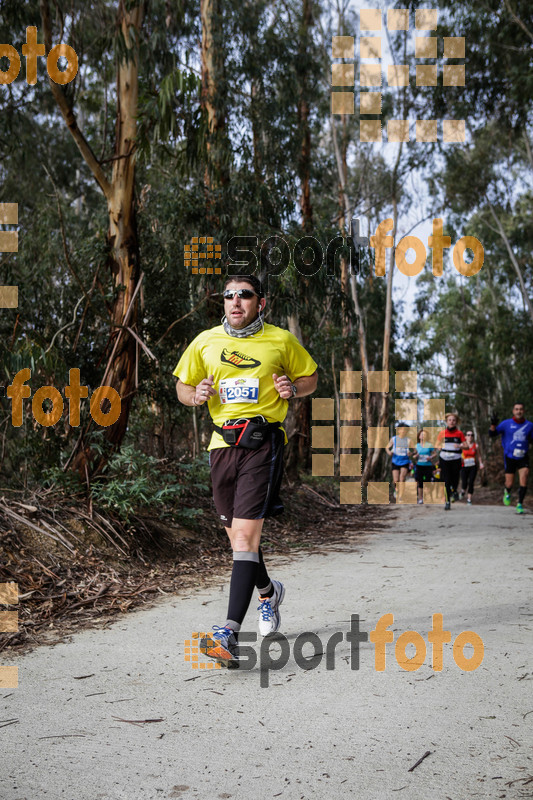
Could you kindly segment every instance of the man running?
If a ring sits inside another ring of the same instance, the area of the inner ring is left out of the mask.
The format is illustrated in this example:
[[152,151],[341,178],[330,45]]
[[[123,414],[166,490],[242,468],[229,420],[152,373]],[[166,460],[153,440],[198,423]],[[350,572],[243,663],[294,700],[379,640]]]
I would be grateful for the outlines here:
[[529,470],[529,460],[528,455],[529,445],[533,440],[533,423],[525,418],[525,409],[523,403],[519,402],[514,404],[511,418],[498,423],[497,417],[492,417],[489,436],[494,437],[502,434],[502,443],[504,454],[505,485],[503,500],[504,505],[509,506],[511,502],[511,495],[515,473],[518,472],[519,480],[518,501],[515,513],[524,514],[523,502],[527,489]]
[[215,428],[209,445],[214,504],[231,542],[233,558],[227,617],[223,626],[212,626],[215,633],[200,640],[200,651],[226,665],[238,666],[237,637],[256,586],[259,592],[259,629],[262,636],[276,633],[280,624],[280,607],[286,590],[280,581],[270,580],[259,544],[264,518],[283,511],[278,495],[283,469],[283,447],[287,440],[281,424],[286,416],[290,399],[311,394],[317,386],[317,364],[290,332],[262,321],[266,302],[260,281],[252,275],[227,279],[223,293],[225,315],[220,325],[200,333],[186,349],[173,373],[177,378],[178,399],[187,406],[198,406],[207,403]]
[[437,435],[436,448],[440,451],[439,458],[440,476],[445,485],[445,510],[450,510],[452,501],[458,499],[457,491],[461,467],[461,451],[466,445],[465,434],[457,428],[458,420],[458,415],[454,413],[448,413],[445,418],[446,428]]

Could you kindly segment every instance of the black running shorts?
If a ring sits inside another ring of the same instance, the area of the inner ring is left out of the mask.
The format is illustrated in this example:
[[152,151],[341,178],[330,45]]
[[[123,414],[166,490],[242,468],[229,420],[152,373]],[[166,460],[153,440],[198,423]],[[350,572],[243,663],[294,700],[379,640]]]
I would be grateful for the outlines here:
[[529,467],[529,459],[527,455],[525,457],[518,459],[510,458],[506,456],[504,458],[504,470],[506,474],[515,474],[517,470]]
[[433,478],[434,468],[432,465],[415,465],[415,479],[417,483],[418,487],[422,489],[424,482],[431,482],[432,478]]
[[219,448],[209,451],[214,504],[221,521],[225,527],[231,527],[233,518],[250,519],[261,519],[279,514],[284,510],[279,497],[279,493],[283,472],[284,433],[278,428],[273,428],[270,432],[270,438],[259,448],[255,450],[232,446],[225,448]]
[[451,491],[455,492],[458,487],[460,474],[462,463],[460,458],[449,460],[445,460],[440,457],[439,460],[441,479]]

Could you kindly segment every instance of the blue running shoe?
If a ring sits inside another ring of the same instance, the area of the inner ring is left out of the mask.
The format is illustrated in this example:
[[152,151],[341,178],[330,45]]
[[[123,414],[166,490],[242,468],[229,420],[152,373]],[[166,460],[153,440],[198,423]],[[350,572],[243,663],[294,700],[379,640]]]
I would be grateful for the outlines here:
[[272,597],[259,597],[260,605],[257,610],[259,611],[259,631],[262,636],[267,636],[277,632],[280,626],[281,617],[280,616],[279,607],[283,601],[285,594],[285,589],[283,584],[277,580],[272,580],[274,591]]
[[522,504],[520,503],[518,503],[516,507],[516,513],[519,514],[523,514],[525,513],[525,509],[524,509]]
[[238,654],[238,646],[237,639],[233,630],[226,627],[220,627],[215,625],[213,628],[214,634],[207,634],[204,638],[200,639],[199,648],[201,653],[215,660],[224,666],[236,666],[239,659]]

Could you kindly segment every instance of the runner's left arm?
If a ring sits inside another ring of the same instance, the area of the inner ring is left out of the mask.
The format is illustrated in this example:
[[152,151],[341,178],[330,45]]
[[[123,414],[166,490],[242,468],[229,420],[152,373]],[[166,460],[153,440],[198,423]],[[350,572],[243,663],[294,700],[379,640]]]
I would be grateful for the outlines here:
[[[292,381],[285,375],[279,376],[274,373],[272,376],[274,383],[276,389],[282,398],[288,400],[294,397],[303,397],[314,392],[316,388],[318,380],[318,374],[316,370],[314,373],[308,376],[299,377]],[[293,392],[292,386],[296,387],[296,393]]]
[[491,424],[488,433],[489,433],[489,437],[494,438],[501,434],[503,432],[503,428],[501,428],[502,423],[498,424],[498,418],[495,414],[491,418]]
[[[294,335],[288,331],[283,331],[284,343],[281,362],[283,373],[280,377],[275,372],[272,376],[275,387],[282,399],[289,400],[293,397],[302,397],[310,394],[315,391],[318,381],[317,364]],[[296,388],[296,394],[292,388]]]

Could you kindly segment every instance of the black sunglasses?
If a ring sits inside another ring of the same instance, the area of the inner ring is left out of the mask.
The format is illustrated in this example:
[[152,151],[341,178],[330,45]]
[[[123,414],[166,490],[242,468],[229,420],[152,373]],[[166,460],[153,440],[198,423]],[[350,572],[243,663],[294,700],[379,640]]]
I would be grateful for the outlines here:
[[240,299],[250,299],[255,296],[255,297],[259,297],[256,293],[249,289],[241,289],[236,291],[234,290],[224,290],[223,295],[224,299],[232,300],[236,294]]

